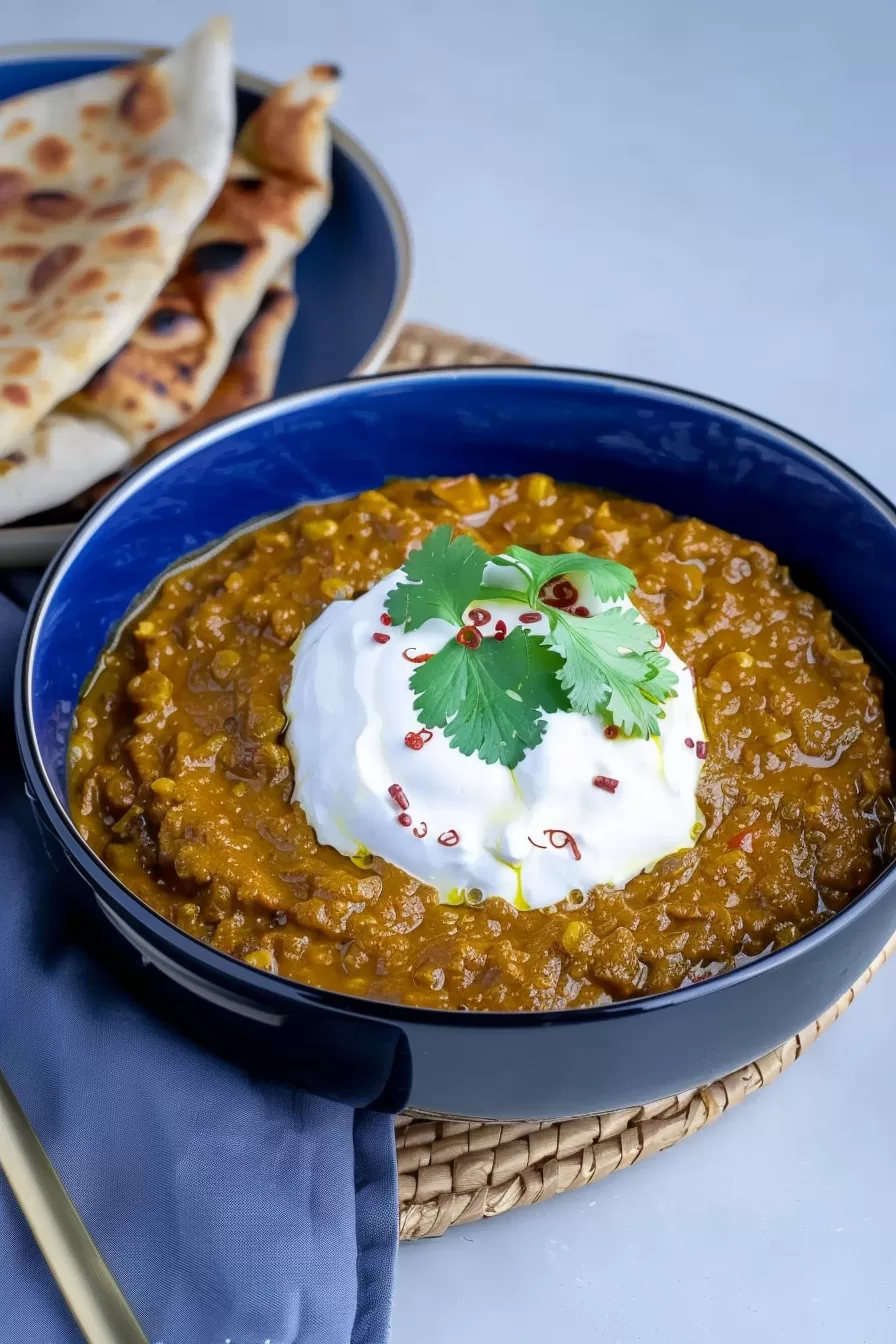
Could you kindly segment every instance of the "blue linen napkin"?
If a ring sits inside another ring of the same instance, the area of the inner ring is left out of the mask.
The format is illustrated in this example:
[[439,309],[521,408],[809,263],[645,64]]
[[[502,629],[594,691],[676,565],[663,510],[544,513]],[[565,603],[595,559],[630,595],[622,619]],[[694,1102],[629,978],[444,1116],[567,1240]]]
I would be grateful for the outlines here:
[[[64,881],[48,862],[25,796],[10,719],[12,671],[23,612],[0,593],[0,917],[0,1064],[151,1344],[376,1344],[387,1339],[397,1228],[394,1140],[391,1119],[252,1079],[162,1024],[123,992],[68,926]],[[0,1338],[19,1344],[77,1344],[82,1339],[0,1174]],[[33,585],[24,577],[5,586],[21,599]]]

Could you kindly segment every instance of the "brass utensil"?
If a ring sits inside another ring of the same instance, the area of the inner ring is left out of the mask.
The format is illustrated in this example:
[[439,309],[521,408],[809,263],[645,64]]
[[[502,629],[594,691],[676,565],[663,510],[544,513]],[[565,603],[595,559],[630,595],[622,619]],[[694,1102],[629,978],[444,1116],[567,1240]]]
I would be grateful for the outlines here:
[[149,1344],[69,1197],[61,1181],[4,1076],[0,1072],[0,1164],[49,1267],[88,1344]]

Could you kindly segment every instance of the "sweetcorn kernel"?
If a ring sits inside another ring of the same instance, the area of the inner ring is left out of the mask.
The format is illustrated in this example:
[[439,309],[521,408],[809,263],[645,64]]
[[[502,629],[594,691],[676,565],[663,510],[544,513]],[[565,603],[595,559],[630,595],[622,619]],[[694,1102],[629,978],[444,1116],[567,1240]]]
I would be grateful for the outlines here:
[[554,482],[548,475],[540,473],[534,473],[527,479],[525,487],[525,496],[528,502],[538,504],[555,497]]
[[338,531],[338,524],[332,519],[314,519],[303,523],[301,528],[304,539],[314,542],[333,536]]
[[270,971],[274,969],[271,951],[263,948],[250,951],[244,954],[241,959],[247,964],[263,970]]
[[214,655],[210,665],[210,670],[217,681],[222,684],[230,680],[231,674],[240,661],[240,654],[234,650],[219,650]]
[[351,587],[345,583],[342,579],[335,577],[331,577],[322,580],[320,586],[322,594],[329,599],[334,600],[351,597],[352,593]]
[[587,930],[585,922],[574,920],[568,922],[562,932],[560,940],[565,951],[572,955],[576,952]]

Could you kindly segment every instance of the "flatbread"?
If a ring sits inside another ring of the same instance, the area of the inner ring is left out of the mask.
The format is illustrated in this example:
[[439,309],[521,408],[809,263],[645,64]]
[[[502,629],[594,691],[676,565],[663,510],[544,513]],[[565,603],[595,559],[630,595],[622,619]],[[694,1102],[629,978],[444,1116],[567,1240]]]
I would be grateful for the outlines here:
[[290,262],[267,288],[256,313],[237,341],[228,366],[208,401],[195,415],[176,429],[151,441],[140,455],[141,462],[220,419],[270,399],[275,389],[285,343],[298,306],[293,283],[293,268]]
[[286,262],[305,245],[327,212],[331,196],[329,111],[339,92],[339,71],[319,64],[271,94],[248,120],[238,138],[227,179],[218,198],[194,234],[179,269],[165,287],[132,339],[69,403],[80,414],[100,415],[120,429],[137,450],[161,435],[169,436],[204,407],[224,372],[238,336],[257,309],[262,295]]
[[47,416],[16,446],[0,456],[0,524],[10,523],[65,503],[95,481],[123,469],[133,457],[131,447],[118,430],[96,417],[83,418],[55,412]]
[[[0,450],[16,443],[56,405],[80,387],[129,337],[180,260],[186,241],[221,186],[230,159],[234,120],[234,89],[229,22],[217,18],[154,65],[119,68],[18,97],[0,105]],[[0,482],[5,489],[11,476],[8,470]]]
[[[133,448],[121,431],[98,417],[60,411],[52,412],[13,449],[0,457],[0,523],[7,523],[75,499],[83,511],[121,480],[120,473],[133,464]],[[228,367],[205,407],[186,424],[149,444],[140,456],[143,461],[218,419],[270,398],[275,387],[285,341],[297,307],[290,264],[278,275],[265,292],[255,315],[236,343]]]

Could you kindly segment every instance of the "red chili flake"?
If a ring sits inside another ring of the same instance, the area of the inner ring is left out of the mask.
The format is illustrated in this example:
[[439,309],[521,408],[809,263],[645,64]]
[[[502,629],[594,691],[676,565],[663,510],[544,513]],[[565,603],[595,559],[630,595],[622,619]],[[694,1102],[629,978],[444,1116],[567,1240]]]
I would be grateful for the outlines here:
[[411,731],[406,734],[404,741],[406,746],[414,750],[421,750],[432,738],[433,734],[431,730],[424,728],[421,732]]
[[458,833],[454,828],[441,834],[438,838],[438,843],[446,847],[455,847],[460,841],[460,837]]
[[465,626],[460,629],[455,637],[457,643],[468,649],[473,650],[478,649],[482,641],[482,636],[479,631],[475,626]]
[[751,853],[753,846],[753,832],[752,828],[745,828],[729,838],[727,842],[727,848],[730,850],[741,850],[747,853]]
[[491,615],[487,610],[480,608],[472,608],[469,614],[469,620],[473,626],[478,627],[486,625],[491,619]]
[[506,624],[503,620],[499,620],[496,622],[494,638],[499,642],[505,639],[507,632],[507,628]]
[[533,612],[525,612],[519,616],[520,623],[527,624],[533,624],[541,621],[542,617],[541,613]]
[[684,742],[685,746],[689,748],[689,749],[693,749],[695,745],[694,739],[690,737],[685,737]]
[[409,662],[413,664],[422,664],[434,656],[428,653],[412,656],[414,653],[414,648],[403,650],[402,657]]
[[605,727],[604,732],[605,738],[612,740],[618,737],[620,731],[618,726],[612,724]]
[[380,632],[375,632],[372,637],[374,642],[380,644],[384,644],[390,642],[390,635]]
[[659,639],[659,642],[657,646],[657,651],[662,651],[666,645],[666,636],[664,628],[658,625],[656,628]]
[[428,829],[427,823],[423,822],[418,826],[414,828],[413,833],[416,838],[423,838],[426,836]]
[[571,607],[578,599],[578,591],[569,580],[560,580],[544,586],[541,591],[542,600],[548,605],[557,608]]
[[388,627],[392,625],[392,620],[388,613],[383,612],[380,617],[380,621],[382,625]]
[[530,843],[535,847],[541,850],[546,850],[548,845],[543,845],[536,842],[529,836],[528,839]]
[[396,783],[389,786],[388,793],[403,812],[409,808],[409,802],[406,795],[400,785]]
[[403,827],[408,827],[412,825],[412,818],[408,813],[402,812],[397,818],[398,823]]
[[592,785],[610,793],[615,793],[620,781],[611,777],[598,775],[592,778]]
[[589,617],[591,614],[588,608],[583,606],[577,606],[571,609],[571,614],[581,617]]
[[[574,838],[570,833],[564,830],[554,828],[545,830],[544,833],[548,839],[551,846],[558,850],[568,846],[572,849],[575,860],[581,860],[581,854]],[[554,839],[555,836],[563,837],[558,841]]]
[[698,759],[706,759],[707,755],[707,742],[698,740],[696,743],[696,755]]

